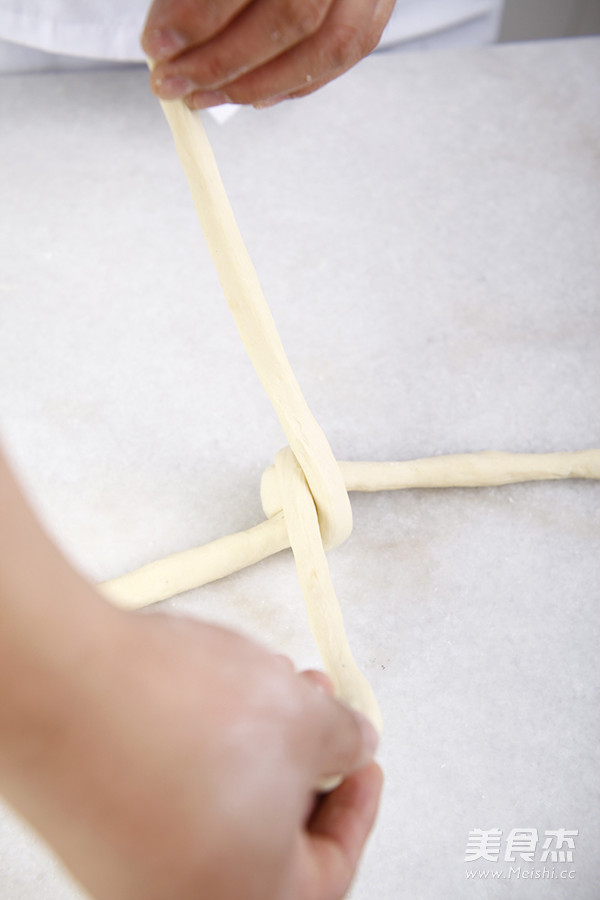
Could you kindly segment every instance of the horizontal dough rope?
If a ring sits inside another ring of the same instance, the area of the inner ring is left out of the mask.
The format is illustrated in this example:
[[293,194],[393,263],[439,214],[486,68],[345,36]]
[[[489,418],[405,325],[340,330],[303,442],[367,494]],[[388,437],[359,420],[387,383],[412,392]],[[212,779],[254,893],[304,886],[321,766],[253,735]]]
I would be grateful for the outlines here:
[[[399,462],[340,462],[339,467],[348,491],[372,491],[405,489],[491,486],[530,481],[575,478],[600,479],[600,448],[580,451],[532,454],[524,454],[487,451],[478,453],[442,456]],[[202,546],[177,553],[99,585],[99,590],[116,605],[130,609],[139,608],[201,586],[253,564],[290,546],[286,521],[277,509],[273,517],[248,530],[233,534]],[[263,476],[262,492],[274,506],[278,505],[279,489],[269,483],[276,477],[274,466],[268,468]],[[266,514],[269,505],[263,500]],[[265,493],[265,481],[270,485]]]
[[[573,478],[600,479],[600,448],[580,451],[544,453],[514,453],[494,451],[483,451],[465,454],[444,455],[405,461],[379,462],[338,462],[347,492],[369,492],[415,488],[471,487],[496,486],[519,482]],[[261,499],[265,515],[270,517],[281,510],[277,492],[274,466],[270,466],[263,474],[261,484]]]

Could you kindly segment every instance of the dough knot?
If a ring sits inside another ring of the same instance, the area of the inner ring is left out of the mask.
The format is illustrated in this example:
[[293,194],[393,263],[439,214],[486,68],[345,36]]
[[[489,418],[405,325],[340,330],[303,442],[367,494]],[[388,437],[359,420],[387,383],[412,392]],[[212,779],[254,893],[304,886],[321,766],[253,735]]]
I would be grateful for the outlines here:
[[[304,471],[289,445],[276,453],[274,464],[270,466],[263,472],[260,490],[262,507],[266,517],[270,519],[283,511],[287,519],[286,508],[290,509],[290,505],[284,501],[284,493],[290,488],[290,475],[295,465],[300,473],[295,475],[294,482],[298,495],[298,499],[304,504],[309,496],[315,506],[319,522],[322,542],[324,549],[328,550],[340,545],[350,535],[352,524],[350,519],[350,530],[340,529],[332,536],[331,532],[325,533],[321,526],[322,520],[322,514],[317,501],[311,490]],[[296,514],[295,507],[291,506],[292,515]],[[304,485],[300,491],[300,483]],[[345,507],[343,511],[345,516]]]

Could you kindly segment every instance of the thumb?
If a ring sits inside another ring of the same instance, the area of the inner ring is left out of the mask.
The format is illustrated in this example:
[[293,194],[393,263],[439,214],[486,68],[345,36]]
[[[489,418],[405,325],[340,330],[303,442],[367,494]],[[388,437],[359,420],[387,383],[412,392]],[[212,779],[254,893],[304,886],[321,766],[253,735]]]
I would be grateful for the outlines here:
[[350,708],[343,703],[321,692],[314,691],[319,701],[317,740],[315,783],[319,791],[330,790],[348,775],[366,766],[373,758],[379,742],[379,735],[372,723],[362,714]]

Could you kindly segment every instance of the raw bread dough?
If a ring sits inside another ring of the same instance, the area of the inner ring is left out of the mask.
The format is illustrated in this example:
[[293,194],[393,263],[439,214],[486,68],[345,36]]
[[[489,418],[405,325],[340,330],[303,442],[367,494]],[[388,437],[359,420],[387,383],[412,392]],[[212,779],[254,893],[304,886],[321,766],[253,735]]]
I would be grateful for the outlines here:
[[352,513],[346,489],[328,441],[309,409],[287,358],[252,263],[243,241],[218,171],[214,156],[198,114],[190,111],[181,100],[161,103],[173,134],[178,154],[186,174],[198,216],[228,304],[232,312],[242,341],[282,426],[290,446],[304,473],[316,505],[324,546],[328,549],[342,543],[352,531]]
[[336,462],[325,436],[308,407],[284,351],[272,317],[236,223],[199,115],[190,111],[182,101],[162,102],[188,181],[199,218],[226,297],[246,349],[277,414],[290,445],[276,454],[275,465],[265,471],[260,492],[266,521],[250,529],[168,557],[98,586],[104,595],[123,608],[138,608],[213,581],[290,546],[293,550],[309,620],[326,671],[334,683],[336,695],[363,713],[381,730],[381,713],[371,688],[354,661],[344,631],[342,615],[329,574],[325,550],[342,543],[352,531],[352,514],[347,490],[370,491],[402,488],[492,485],[547,478],[585,477],[600,478],[600,450],[546,454],[483,453],[400,462]]
[[[116,604],[124,608],[133,609],[145,606],[212,582],[253,564],[290,546],[286,521],[283,515],[276,469],[272,465],[263,474],[261,492],[263,507],[267,520],[247,530],[224,537],[202,546],[182,551],[146,565],[134,571],[99,585],[101,592]],[[573,478],[600,479],[600,448],[585,451],[526,454],[487,451],[476,453],[443,456],[399,462],[338,462],[347,491],[372,491],[410,489],[495,486],[528,481]]]

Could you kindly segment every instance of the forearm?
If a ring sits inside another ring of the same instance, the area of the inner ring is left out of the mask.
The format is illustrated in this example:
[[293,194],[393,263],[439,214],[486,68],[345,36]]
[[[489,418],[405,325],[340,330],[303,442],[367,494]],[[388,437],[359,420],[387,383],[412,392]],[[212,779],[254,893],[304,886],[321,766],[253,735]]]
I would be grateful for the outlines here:
[[63,716],[89,664],[90,655],[98,652],[103,631],[114,613],[70,566],[44,531],[22,494],[4,459],[0,453],[0,792],[3,788],[3,773],[26,761],[25,747],[32,747],[32,737]]
[[[382,779],[376,766],[365,767],[375,747],[356,715],[295,673],[291,664],[239,635],[203,622],[159,615],[137,616],[110,608],[67,563],[41,529],[0,458],[0,793],[37,829],[96,900],[188,900],[209,895],[213,900],[278,900],[283,897],[343,896],[375,815]],[[350,776],[321,802],[307,823],[307,812],[314,804],[314,786],[334,772]]]

